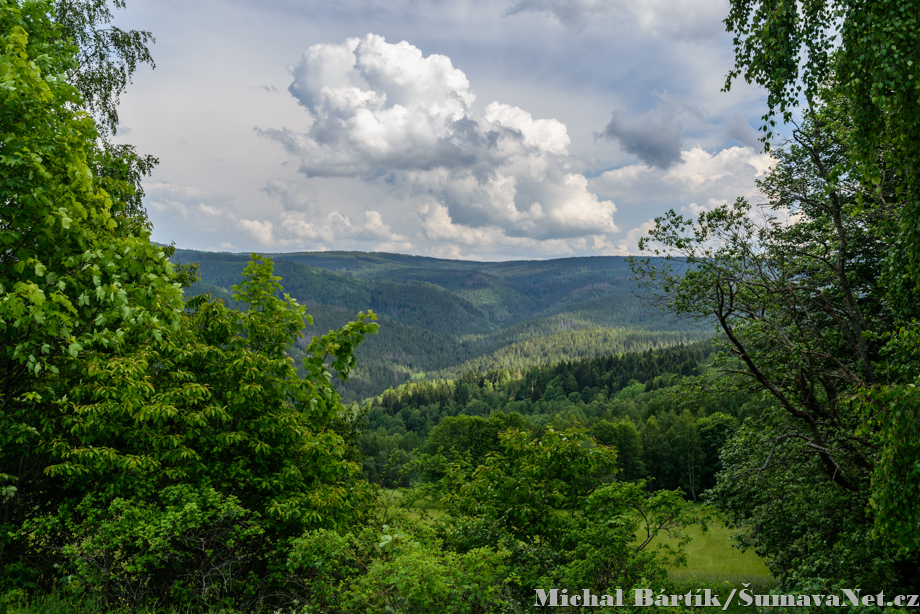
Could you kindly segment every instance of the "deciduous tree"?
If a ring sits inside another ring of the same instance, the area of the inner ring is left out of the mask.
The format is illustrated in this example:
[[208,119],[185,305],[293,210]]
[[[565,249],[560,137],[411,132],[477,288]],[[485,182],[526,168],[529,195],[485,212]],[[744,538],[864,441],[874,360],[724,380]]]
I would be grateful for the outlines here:
[[128,212],[126,201],[118,197],[135,193],[135,186],[114,175],[100,179],[92,171],[107,160],[96,144],[99,134],[92,119],[82,111],[83,99],[65,77],[75,66],[76,49],[61,33],[46,2],[0,2],[0,79],[0,250],[0,488],[0,523],[10,523],[14,508],[36,493],[29,488],[33,477],[42,475],[47,459],[37,452],[37,443],[50,437],[45,424],[57,403],[65,401],[84,352],[114,352],[131,344],[162,337],[178,327],[182,312],[181,285],[185,279],[168,260],[169,250],[150,242],[148,228]]
[[[787,146],[774,152],[778,163],[758,185],[769,201],[761,208],[740,200],[688,220],[672,212],[661,218],[642,246],[670,261],[661,268],[646,260],[634,262],[635,270],[668,307],[685,315],[713,321],[724,337],[722,368],[742,389],[762,391],[770,396],[775,409],[764,414],[759,431],[746,430],[737,454],[730,454],[716,490],[716,500],[740,523],[750,523],[749,540],[782,576],[797,567],[813,573],[835,573],[854,581],[894,587],[908,579],[899,571],[904,561],[881,541],[870,538],[875,515],[865,513],[871,498],[881,496],[878,479],[880,430],[866,426],[865,411],[853,399],[893,376],[885,349],[896,332],[898,319],[882,276],[899,213],[890,207],[887,195],[897,193],[902,177],[889,175],[879,189],[870,189],[847,144],[854,131],[851,101],[836,89],[822,90],[821,104],[794,132]],[[805,503],[808,488],[836,495]],[[807,504],[820,511],[822,521],[805,512]],[[876,165],[884,166],[888,149],[876,156]],[[836,565],[825,565],[829,550],[835,552]]]

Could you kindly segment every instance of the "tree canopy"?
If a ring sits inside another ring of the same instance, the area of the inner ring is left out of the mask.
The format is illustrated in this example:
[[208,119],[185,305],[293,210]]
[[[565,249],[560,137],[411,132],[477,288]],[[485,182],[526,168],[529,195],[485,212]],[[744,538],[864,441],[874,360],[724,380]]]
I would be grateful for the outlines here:
[[[905,313],[893,302],[885,273],[892,259],[904,255],[898,245],[900,210],[891,206],[901,192],[904,176],[884,173],[882,183],[870,183],[850,144],[857,128],[853,105],[844,88],[826,84],[815,91],[814,105],[786,142],[773,152],[777,164],[757,183],[767,202],[759,207],[742,199],[689,219],[670,211],[640,244],[653,255],[670,259],[664,267],[647,259],[634,261],[635,272],[666,308],[694,318],[711,321],[725,337],[719,367],[741,390],[762,390],[773,406],[748,423],[723,452],[723,468],[712,498],[740,526],[748,526],[746,544],[756,547],[780,577],[803,576],[845,579],[867,586],[907,587],[912,580],[902,570],[918,557],[917,509],[911,497],[902,494],[915,477],[910,466],[918,451],[910,439],[917,408],[895,390],[910,390],[918,372],[916,360],[904,348]],[[874,164],[884,166],[894,150],[883,147]]]
[[[889,238],[890,257],[886,262],[886,282],[899,307],[914,314],[911,298],[920,286],[920,124],[920,16],[916,2],[901,0],[847,0],[827,2],[823,0],[732,0],[730,12],[725,22],[728,30],[734,33],[735,67],[727,76],[726,90],[738,76],[767,88],[768,96],[764,130],[768,139],[773,133],[777,114],[788,124],[799,107],[814,122],[819,106],[826,102],[826,88],[832,88],[848,101],[852,129],[845,144],[853,164],[849,172],[859,172],[880,198],[897,211],[897,231]],[[895,175],[900,184],[894,193],[884,194],[883,187]],[[878,164],[880,154],[884,156],[884,164]]]
[[[354,408],[345,408],[330,381],[335,377],[347,378],[354,366],[354,348],[377,327],[372,313],[305,344],[304,378],[298,376],[289,353],[309,316],[293,299],[277,297],[280,287],[270,262],[255,256],[234,296],[246,311],[235,311],[204,295],[186,303],[181,290],[194,280],[194,271],[170,263],[171,250],[150,241],[150,228],[139,206],[139,180],[146,163],[129,148],[107,147],[90,111],[101,111],[103,121],[116,122],[113,105],[137,61],[144,60],[146,38],[98,29],[111,18],[104,2],[81,3],[1,0],[0,7],[0,424],[0,561],[3,576],[20,574],[47,587],[69,572],[99,585],[108,600],[130,594],[134,604],[162,603],[193,585],[206,586],[185,603],[213,600],[236,605],[266,598],[272,562],[288,538],[310,528],[346,525],[364,516],[370,495],[352,449]],[[249,553],[227,584],[214,584],[217,560],[232,560],[242,550]],[[159,544],[126,544],[127,535],[142,541],[163,530]],[[165,539],[175,556],[153,556]],[[182,516],[191,504],[202,512],[195,519]],[[208,551],[195,549],[213,539]]]

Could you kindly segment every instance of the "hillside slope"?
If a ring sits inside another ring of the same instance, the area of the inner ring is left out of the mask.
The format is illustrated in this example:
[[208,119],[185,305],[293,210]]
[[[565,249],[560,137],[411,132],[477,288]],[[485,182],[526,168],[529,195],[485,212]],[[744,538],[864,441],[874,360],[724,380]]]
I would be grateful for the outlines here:
[[[380,334],[370,337],[357,352],[358,369],[340,389],[347,400],[366,398],[410,379],[454,375],[468,369],[523,368],[544,363],[659,347],[705,338],[708,332],[669,321],[641,304],[624,257],[571,258],[543,261],[475,262],[381,253],[321,252],[315,253],[270,254],[285,291],[307,307],[314,320],[298,347],[305,347],[309,337],[343,325],[361,311],[373,310],[380,319]],[[198,264],[202,280],[186,292],[195,295],[207,292],[232,304],[229,288],[240,282],[249,255],[176,250],[175,261]]]

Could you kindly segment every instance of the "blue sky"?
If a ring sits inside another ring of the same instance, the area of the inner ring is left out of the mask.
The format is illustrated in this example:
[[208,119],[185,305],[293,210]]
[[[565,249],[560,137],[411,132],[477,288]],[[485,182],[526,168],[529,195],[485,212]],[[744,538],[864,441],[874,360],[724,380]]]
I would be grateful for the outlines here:
[[142,68],[122,100],[119,139],[160,158],[160,164],[144,185],[155,240],[191,249],[275,252],[326,250],[386,251],[452,258],[495,260],[636,254],[638,238],[669,208],[692,215],[742,196],[758,200],[754,180],[768,168],[771,160],[761,152],[755,131],[764,107],[764,93],[743,83],[720,92],[732,63],[731,38],[720,23],[729,9],[723,0],[651,0],[642,3],[592,0],[347,0],[335,3],[305,0],[221,1],[133,0],[117,17],[117,25],[153,31],[156,70]]

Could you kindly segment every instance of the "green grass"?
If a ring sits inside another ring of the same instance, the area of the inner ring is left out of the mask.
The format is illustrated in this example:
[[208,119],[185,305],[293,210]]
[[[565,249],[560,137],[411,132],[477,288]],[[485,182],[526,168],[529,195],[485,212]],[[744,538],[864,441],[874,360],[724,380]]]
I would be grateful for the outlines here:
[[732,534],[737,532],[719,523],[712,523],[705,533],[698,526],[690,527],[688,533],[692,539],[686,547],[687,559],[687,566],[668,572],[672,580],[684,580],[692,578],[706,582],[729,582],[739,587],[742,582],[752,583],[756,587],[772,587],[777,583],[762,560],[751,550],[743,552],[733,546]]
[[[407,512],[410,518],[416,522],[420,521],[429,522],[439,519],[445,516],[446,512],[433,501],[417,501]],[[383,488],[381,490],[381,504],[385,506],[399,507],[403,494],[400,490]]]
[[141,609],[132,608],[114,609],[93,599],[80,596],[55,593],[48,595],[38,595],[30,599],[26,598],[24,594],[20,597],[14,594],[10,593],[0,600],[0,614],[191,614],[187,612],[178,612],[174,610],[157,610],[145,608]]

